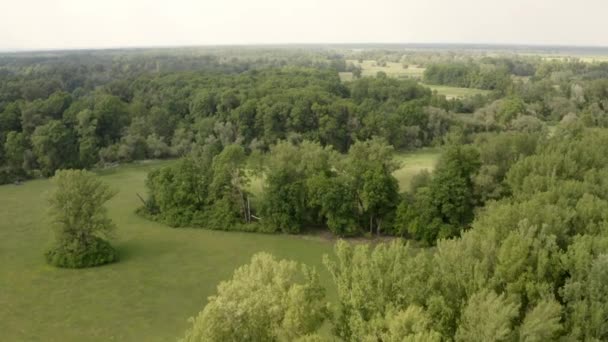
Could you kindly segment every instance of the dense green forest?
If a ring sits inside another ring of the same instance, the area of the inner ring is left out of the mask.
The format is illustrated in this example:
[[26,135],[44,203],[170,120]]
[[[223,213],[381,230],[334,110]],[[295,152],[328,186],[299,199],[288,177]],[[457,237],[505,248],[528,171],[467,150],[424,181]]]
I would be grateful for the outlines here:
[[[138,215],[170,226],[269,233],[320,234],[357,240],[336,242],[334,255],[322,259],[337,293],[337,301],[330,304],[316,269],[260,252],[221,284],[185,334],[184,341],[452,341],[527,341],[572,340],[599,341],[608,340],[608,150],[608,62],[587,62],[576,58],[546,59],[535,55],[473,51],[381,49],[349,49],[345,47],[242,48],[231,48],[29,53],[0,55],[0,184],[53,176],[58,188],[51,198],[51,210],[58,243],[45,255],[49,263],[61,267],[88,267],[116,261],[120,257],[108,242],[114,227],[103,205],[116,193],[89,172],[64,169],[106,169],[121,163],[153,159],[175,159],[150,171],[145,179],[147,194],[139,195]],[[436,167],[416,174],[406,189],[400,188],[394,173],[400,166],[394,153],[433,146],[442,152]],[[361,77],[362,60],[425,68],[421,77],[397,77],[381,70],[373,77]],[[486,90],[476,95],[447,97],[430,88],[435,85]],[[261,191],[253,191],[250,183],[259,182]],[[352,73],[352,79],[340,79],[342,73]],[[360,242],[362,236],[374,242]]]

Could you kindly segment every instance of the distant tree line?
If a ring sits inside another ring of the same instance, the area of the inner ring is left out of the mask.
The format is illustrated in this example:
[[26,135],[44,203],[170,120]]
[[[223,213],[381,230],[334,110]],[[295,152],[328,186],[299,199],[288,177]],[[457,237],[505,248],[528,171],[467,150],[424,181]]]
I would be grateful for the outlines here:
[[432,95],[430,91],[412,81],[366,78],[344,85],[333,70],[288,68],[257,70],[237,74],[208,72],[171,73],[154,76],[146,74],[133,79],[114,80],[90,91],[77,88],[72,91],[52,88],[33,100],[19,99],[5,104],[0,113],[0,179],[3,182],[35,176],[50,176],[59,168],[88,168],[96,165],[150,158],[162,158],[186,155],[195,145],[214,144],[225,146],[236,143],[242,145],[248,153],[253,150],[267,150],[270,145],[284,139],[313,140],[345,153],[355,140],[364,140],[376,136],[382,137],[398,148],[413,148],[432,144],[442,137],[457,120],[445,110],[451,105],[445,99]]

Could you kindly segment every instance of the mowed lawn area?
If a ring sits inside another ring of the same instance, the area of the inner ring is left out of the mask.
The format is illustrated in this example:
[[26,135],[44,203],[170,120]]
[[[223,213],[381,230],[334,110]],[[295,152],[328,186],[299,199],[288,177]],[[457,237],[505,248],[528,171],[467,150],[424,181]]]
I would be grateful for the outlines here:
[[[99,172],[103,179],[120,192],[108,204],[110,216],[118,226],[113,243],[120,253],[121,260],[117,263],[96,268],[76,270],[59,269],[46,265],[43,254],[53,237],[48,224],[46,199],[53,186],[49,180],[35,180],[19,185],[0,185],[0,341],[176,341],[188,326],[187,318],[196,314],[204,307],[207,297],[214,294],[218,283],[229,278],[236,267],[245,264],[255,252],[266,251],[278,257],[296,260],[316,267],[328,291],[328,298],[333,301],[335,294],[328,272],[322,265],[322,255],[332,253],[333,242],[319,236],[296,236],[214,231],[202,229],[172,228],[140,218],[133,212],[141,204],[136,194],[145,195],[144,180],[149,169],[162,166],[162,161],[144,164],[134,164]],[[402,190],[408,189],[410,179],[422,169],[432,170],[440,153],[434,149],[425,149],[417,152],[398,153],[396,157],[402,164],[402,168],[395,172]],[[256,179],[254,187],[261,188],[261,181]]]

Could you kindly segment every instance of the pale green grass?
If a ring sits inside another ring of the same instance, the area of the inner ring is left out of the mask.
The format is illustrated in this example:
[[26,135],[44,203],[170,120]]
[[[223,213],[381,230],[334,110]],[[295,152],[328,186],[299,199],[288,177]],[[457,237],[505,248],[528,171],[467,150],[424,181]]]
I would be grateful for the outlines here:
[[[144,180],[148,171],[165,163],[155,162],[125,166],[98,172],[103,179],[120,192],[108,204],[110,216],[118,226],[113,244],[120,253],[120,262],[96,268],[77,270],[58,269],[45,264],[43,254],[53,239],[46,216],[47,206],[46,199],[53,186],[49,180],[30,181],[20,186],[10,185],[0,186],[0,341],[174,341],[188,326],[187,319],[202,309],[208,296],[214,294],[218,283],[229,278],[235,268],[247,262],[254,253],[264,251],[272,253],[278,257],[296,260],[314,266],[319,270],[330,300],[335,300],[335,290],[325,269],[321,264],[322,254],[331,253],[332,242],[316,236],[269,235],[182,228],[174,229],[139,217],[133,212],[141,204],[135,193],[145,194]],[[402,190],[408,189],[411,178],[422,169],[432,170],[440,152],[434,149],[426,149],[417,152],[397,153],[395,158],[401,162],[401,168],[395,172]],[[259,195],[262,188],[262,177],[253,177],[250,186],[252,193]]]
[[353,80],[353,76],[352,72],[339,72],[339,76],[341,81],[344,82],[351,81]]
[[[385,66],[379,66],[375,60],[363,60],[361,63],[356,60],[349,60],[347,61],[362,68],[362,77],[374,77],[381,71],[386,73],[388,77],[422,79],[425,68],[414,65],[410,65],[405,69],[401,63],[391,62],[387,62]],[[457,98],[461,98],[478,94],[488,94],[490,91],[472,88],[464,88],[445,86],[425,85],[436,91],[441,95],[445,95],[447,99]],[[351,72],[340,72],[339,74],[341,81],[349,81],[353,79],[353,76]]]
[[568,59],[576,58],[583,62],[588,63],[608,62],[608,55],[597,55],[575,54],[571,55],[557,54],[530,53],[521,53],[521,55],[534,56],[538,56],[547,61],[564,61]]
[[385,72],[388,76],[392,77],[405,78],[410,78],[421,79],[424,72],[425,68],[414,65],[410,65],[406,68],[404,68],[402,63],[391,62],[387,62],[385,66],[379,66],[375,60],[365,60],[360,63],[356,60],[349,60],[346,62],[350,62],[361,67],[362,69],[362,76],[366,77],[371,76],[375,76],[380,71]]
[[145,194],[144,181],[147,171],[159,164],[127,166],[101,172],[102,178],[119,191],[109,204],[109,214],[117,225],[116,237],[112,242],[119,252],[121,260],[117,263],[96,268],[77,270],[56,269],[45,264],[43,254],[52,238],[46,217],[46,196],[53,187],[49,180],[30,181],[20,186],[10,185],[0,186],[0,341],[175,341],[188,326],[187,319],[202,309],[208,296],[214,293],[219,282],[230,277],[235,268],[247,262],[254,253],[267,250],[278,257],[297,260],[317,267],[331,297],[335,297],[326,271],[321,264],[322,255],[331,251],[332,243],[317,237],[254,234],[181,228],[175,229],[140,218],[133,211],[141,204],[135,193]]
[[435,148],[427,148],[411,152],[402,152],[396,153],[395,158],[400,164],[400,168],[393,173],[399,182],[400,190],[405,191],[409,190],[411,179],[417,174],[426,169],[431,173],[435,167],[440,155],[440,150]]
[[429,85],[420,83],[423,85],[431,88],[432,90],[437,91],[438,94],[446,96],[447,99],[459,98],[463,98],[469,96],[473,96],[478,94],[485,95],[489,94],[491,91],[487,90],[472,88],[465,88],[448,86],[436,85]]

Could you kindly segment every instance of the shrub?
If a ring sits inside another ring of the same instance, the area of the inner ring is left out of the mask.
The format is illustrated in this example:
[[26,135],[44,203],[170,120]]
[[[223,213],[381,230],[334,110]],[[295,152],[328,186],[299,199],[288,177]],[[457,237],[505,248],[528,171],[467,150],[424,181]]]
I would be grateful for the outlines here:
[[118,257],[114,248],[106,241],[100,238],[96,237],[90,244],[85,246],[81,244],[76,240],[56,245],[45,253],[46,261],[53,266],[69,268],[81,268],[97,266],[117,261]]

